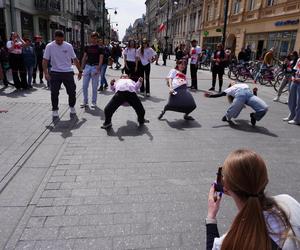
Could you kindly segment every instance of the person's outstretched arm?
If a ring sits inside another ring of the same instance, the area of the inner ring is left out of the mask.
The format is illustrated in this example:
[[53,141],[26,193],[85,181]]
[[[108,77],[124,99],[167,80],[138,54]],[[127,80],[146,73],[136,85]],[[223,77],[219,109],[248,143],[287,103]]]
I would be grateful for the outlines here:
[[215,94],[210,93],[212,92],[207,92],[203,95],[205,95],[205,97],[212,98],[216,98],[224,96],[228,95],[224,92],[222,92]]

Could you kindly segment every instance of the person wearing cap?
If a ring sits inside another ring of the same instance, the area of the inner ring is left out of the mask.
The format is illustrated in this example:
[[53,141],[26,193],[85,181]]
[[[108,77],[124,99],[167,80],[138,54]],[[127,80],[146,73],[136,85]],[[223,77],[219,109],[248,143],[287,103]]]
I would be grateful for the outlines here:
[[43,54],[46,46],[45,43],[42,42],[42,38],[40,35],[36,35],[34,38],[35,40],[34,45],[34,49],[36,57],[36,62],[35,66],[33,70],[33,76],[32,74],[33,80],[33,84],[37,83],[36,82],[36,78],[37,68],[39,71],[39,76],[40,84],[43,84],[43,68],[42,64],[43,58]]
[[114,78],[111,82],[111,88],[115,93],[111,100],[106,106],[104,110],[105,117],[105,121],[101,127],[103,129],[108,129],[112,126],[111,119],[115,111],[122,105],[128,105],[132,106],[136,113],[138,117],[138,121],[140,125],[150,122],[144,118],[145,114],[145,110],[141,102],[136,93],[140,87],[142,83],[143,79],[139,78],[137,82],[132,81],[127,74],[123,74],[117,82]]
[[[54,34],[55,40],[47,44],[43,58],[43,68],[46,80],[50,81],[51,94],[52,110],[52,114],[53,118],[58,118],[59,116],[58,112],[59,92],[62,82],[66,89],[69,99],[70,115],[76,115],[75,105],[76,103],[76,87],[74,79],[74,73],[72,65],[72,61],[79,71],[78,76],[78,80],[80,80],[82,76],[82,70],[73,48],[71,44],[64,41],[64,32],[61,30],[56,30]],[[51,72],[48,71],[48,64],[51,59]]]
[[191,47],[189,55],[190,59],[190,65],[191,83],[191,89],[197,90],[198,89],[197,82],[197,76],[198,62],[200,58],[201,52],[202,51],[200,46],[197,45],[197,39],[196,41],[195,39],[191,41]]

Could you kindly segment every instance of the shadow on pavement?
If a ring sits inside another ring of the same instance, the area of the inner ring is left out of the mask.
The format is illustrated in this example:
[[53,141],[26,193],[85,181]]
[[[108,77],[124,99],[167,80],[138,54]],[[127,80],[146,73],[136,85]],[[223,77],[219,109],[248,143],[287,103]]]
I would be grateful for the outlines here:
[[254,133],[258,133],[269,136],[274,137],[278,137],[278,135],[271,132],[266,128],[265,127],[257,126],[258,125],[254,126],[250,125],[249,121],[248,120],[238,119],[224,124],[224,125],[213,126],[212,128],[220,128],[229,126],[230,127],[233,129],[246,132]]
[[101,95],[110,96],[116,94],[112,91],[108,90],[103,90],[105,91],[97,92]]
[[139,94],[141,102],[152,101],[150,102],[158,103],[164,101],[166,101],[166,99],[159,98],[154,96],[147,97],[143,97],[145,96]]
[[178,119],[174,121],[169,121],[166,119],[161,119],[161,121],[166,121],[166,122],[171,128],[179,130],[183,130],[191,128],[201,128],[202,126],[196,120],[190,121],[182,119]]
[[[34,88],[30,89],[24,89],[26,90],[21,89],[19,90],[15,89],[11,90],[13,89],[9,89],[8,88],[10,88],[5,86],[0,89],[0,96],[5,96],[11,98],[16,98],[23,97],[27,96],[24,94],[32,94],[30,93],[34,92],[38,90]],[[11,92],[6,92],[5,91],[6,89]]]
[[84,118],[83,117],[80,121],[76,115],[71,117],[70,116],[70,120],[63,120],[63,121],[58,118],[53,121],[53,125],[47,126],[45,127],[52,132],[57,133],[61,133],[61,136],[64,138],[73,137],[72,130],[79,129],[87,120]]
[[89,108],[85,108],[85,113],[90,114],[93,116],[101,117],[99,118],[102,120],[106,119],[105,118],[104,111],[99,108],[100,107],[97,107],[93,109],[92,109],[88,107]]
[[116,131],[112,128],[107,130],[107,134],[108,136],[117,137],[120,141],[124,141],[124,138],[122,138],[128,136],[130,137],[141,136],[145,134],[149,137],[149,140],[153,141],[153,137],[148,128],[146,125],[139,126],[136,122],[133,122],[128,120],[126,126],[119,127],[117,131]]

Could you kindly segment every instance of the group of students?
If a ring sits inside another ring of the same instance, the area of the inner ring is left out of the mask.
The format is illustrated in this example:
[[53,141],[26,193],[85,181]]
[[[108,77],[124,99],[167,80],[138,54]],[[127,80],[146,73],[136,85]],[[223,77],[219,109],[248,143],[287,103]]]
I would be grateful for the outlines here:
[[39,74],[40,83],[43,83],[43,76],[42,61],[45,45],[42,41],[42,37],[38,35],[34,37],[34,43],[28,38],[22,39],[17,32],[12,32],[9,40],[6,44],[2,44],[0,53],[1,69],[2,76],[4,85],[8,86],[10,83],[7,78],[7,70],[11,68],[13,80],[13,84],[16,89],[28,89],[32,88],[32,84],[36,83],[36,73],[38,68]]

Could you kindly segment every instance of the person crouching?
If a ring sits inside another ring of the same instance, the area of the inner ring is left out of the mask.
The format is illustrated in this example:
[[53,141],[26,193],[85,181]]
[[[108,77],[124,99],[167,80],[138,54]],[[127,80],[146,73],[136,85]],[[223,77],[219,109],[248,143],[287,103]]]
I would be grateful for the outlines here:
[[101,127],[101,128],[106,129],[110,128],[112,126],[111,119],[114,113],[120,106],[128,103],[134,109],[137,114],[139,125],[150,122],[144,118],[145,114],[145,110],[141,102],[136,93],[142,85],[143,79],[140,77],[137,82],[132,81],[127,74],[122,74],[119,80],[112,79],[111,83],[111,88],[115,93],[111,100],[106,106],[104,110],[105,116],[105,121]]

